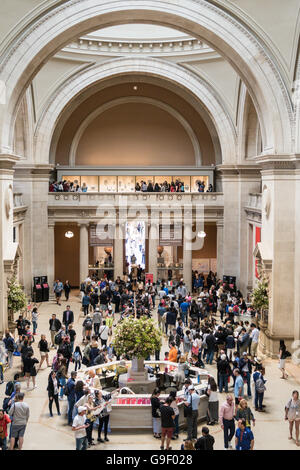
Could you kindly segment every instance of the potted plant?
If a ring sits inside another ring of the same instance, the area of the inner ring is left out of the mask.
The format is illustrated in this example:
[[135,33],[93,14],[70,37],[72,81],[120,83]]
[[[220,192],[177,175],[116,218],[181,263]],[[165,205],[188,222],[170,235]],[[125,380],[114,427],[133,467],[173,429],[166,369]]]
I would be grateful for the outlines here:
[[14,317],[15,313],[23,310],[27,305],[27,299],[25,294],[23,290],[17,281],[16,277],[14,275],[8,282],[8,316],[9,328],[15,328],[14,321]]
[[155,352],[155,351],[160,349],[161,345],[161,333],[155,325],[152,319],[144,317],[138,318],[130,317],[121,322],[117,327],[115,331],[114,346],[116,353],[120,356],[126,356],[132,360],[132,370],[139,372],[144,371],[144,359]]

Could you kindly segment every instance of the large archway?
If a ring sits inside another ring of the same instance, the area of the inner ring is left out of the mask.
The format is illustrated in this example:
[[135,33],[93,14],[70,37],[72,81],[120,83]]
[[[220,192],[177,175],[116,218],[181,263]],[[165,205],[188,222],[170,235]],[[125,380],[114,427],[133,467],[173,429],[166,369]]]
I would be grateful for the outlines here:
[[140,59],[124,58],[109,61],[103,64],[93,66],[77,73],[60,87],[44,109],[35,132],[35,161],[40,162],[42,157],[49,154],[53,134],[58,121],[66,106],[77,99],[83,92],[96,83],[100,83],[108,78],[122,77],[128,74],[141,74],[145,76],[151,76],[158,77],[182,89],[186,90],[202,104],[210,118],[216,130],[220,143],[224,163],[236,163],[236,136],[235,127],[229,114],[223,104],[221,99],[208,83],[196,76],[192,72],[185,70],[177,65],[156,59]]
[[53,2],[50,8],[43,10],[37,9],[32,15],[30,24],[26,18],[26,31],[21,29],[6,48],[2,57],[1,78],[6,84],[7,102],[1,119],[0,140],[2,150],[11,150],[13,138],[13,125],[18,104],[31,80],[43,63],[58,50],[79,34],[120,23],[145,22],[174,27],[205,41],[227,58],[245,82],[257,110],[261,125],[265,150],[269,153],[291,153],[293,144],[292,106],[289,93],[279,71],[280,69],[264,42],[241,20],[228,13],[224,8],[203,0],[187,0],[181,4],[168,0],[153,0],[147,3],[142,0],[132,2],[127,0],[105,1],[95,5],[94,0],[72,0],[66,3]]

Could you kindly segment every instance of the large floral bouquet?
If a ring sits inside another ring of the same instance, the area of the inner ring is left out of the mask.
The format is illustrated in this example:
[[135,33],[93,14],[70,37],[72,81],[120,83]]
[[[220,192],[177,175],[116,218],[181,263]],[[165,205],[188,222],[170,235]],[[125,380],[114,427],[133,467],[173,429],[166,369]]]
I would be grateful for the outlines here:
[[8,282],[8,309],[15,313],[22,310],[26,307],[27,303],[27,299],[25,294],[23,290],[19,284],[18,283],[15,277],[11,277],[13,278]]
[[153,320],[143,317],[138,319],[130,317],[118,325],[115,332],[114,343],[114,347],[118,355],[126,355],[130,358],[136,358],[140,359],[145,358],[152,354],[161,347],[161,334],[154,324]]

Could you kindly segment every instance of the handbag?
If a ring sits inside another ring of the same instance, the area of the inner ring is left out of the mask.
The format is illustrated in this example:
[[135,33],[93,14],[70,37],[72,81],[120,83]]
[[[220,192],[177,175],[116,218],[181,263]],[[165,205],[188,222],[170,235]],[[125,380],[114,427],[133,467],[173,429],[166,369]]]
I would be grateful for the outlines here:
[[184,417],[191,417],[192,415],[192,395],[191,398],[191,403],[187,406],[188,405],[184,405]]

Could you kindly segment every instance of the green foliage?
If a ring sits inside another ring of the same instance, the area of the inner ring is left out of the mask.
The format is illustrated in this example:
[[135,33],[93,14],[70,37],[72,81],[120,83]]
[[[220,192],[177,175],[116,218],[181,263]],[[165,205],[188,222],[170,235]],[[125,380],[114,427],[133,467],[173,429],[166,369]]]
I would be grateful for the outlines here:
[[153,320],[143,317],[138,319],[131,317],[126,319],[119,324],[116,329],[114,339],[114,347],[118,355],[128,355],[129,359],[135,357],[139,359],[145,358],[149,355],[160,349],[161,345],[161,334],[154,324]]
[[251,297],[253,307],[257,310],[260,311],[265,310],[269,308],[269,302],[268,281],[266,278],[262,277],[258,282],[256,287],[253,289]]
[[15,277],[11,277],[13,278],[8,282],[8,309],[13,311],[15,313],[22,310],[26,307],[27,303],[27,299],[25,294]]

